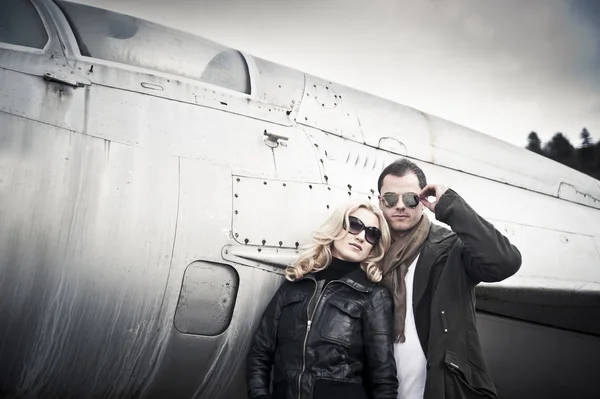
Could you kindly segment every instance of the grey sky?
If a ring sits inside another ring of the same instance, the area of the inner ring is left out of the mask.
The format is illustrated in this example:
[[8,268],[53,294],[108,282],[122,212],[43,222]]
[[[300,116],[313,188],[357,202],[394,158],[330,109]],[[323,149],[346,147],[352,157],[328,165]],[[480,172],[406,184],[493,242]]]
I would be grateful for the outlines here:
[[594,0],[255,0],[76,0],[81,2],[137,16],[202,36],[230,47],[411,106],[473,128],[523,147],[529,132],[534,129],[545,142],[557,131],[561,131],[577,146],[581,129],[586,126],[595,140],[600,138],[600,2]]

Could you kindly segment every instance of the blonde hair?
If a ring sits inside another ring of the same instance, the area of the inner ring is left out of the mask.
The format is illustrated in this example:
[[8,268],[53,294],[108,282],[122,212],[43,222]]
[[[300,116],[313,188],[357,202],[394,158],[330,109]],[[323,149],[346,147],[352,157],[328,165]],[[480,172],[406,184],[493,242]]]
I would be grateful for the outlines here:
[[320,228],[312,233],[313,243],[308,245],[298,258],[291,265],[287,267],[285,272],[287,281],[295,281],[301,279],[308,274],[324,270],[332,261],[331,249],[333,242],[344,237],[349,233],[342,234],[344,224],[349,227],[349,215],[361,208],[367,209],[378,217],[381,234],[381,238],[371,251],[365,260],[361,263],[361,267],[366,274],[368,279],[376,283],[382,280],[382,273],[379,263],[382,259],[391,242],[390,232],[386,221],[381,211],[367,202],[343,204],[336,209]]

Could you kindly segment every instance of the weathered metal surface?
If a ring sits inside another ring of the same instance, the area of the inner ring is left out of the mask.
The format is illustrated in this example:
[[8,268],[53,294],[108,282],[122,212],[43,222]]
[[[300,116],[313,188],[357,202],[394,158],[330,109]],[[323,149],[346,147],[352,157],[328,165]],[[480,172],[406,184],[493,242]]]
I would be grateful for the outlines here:
[[0,288],[5,299],[0,304],[2,323],[0,351],[4,366],[0,370],[1,392],[24,397],[110,397],[136,394],[155,366],[155,356],[164,343],[159,332],[166,327],[160,311],[169,269],[177,218],[178,162],[176,157],[160,155],[70,132],[0,112],[0,201],[2,205],[0,219]]
[[433,143],[426,115],[420,111],[374,96],[357,95],[360,99],[360,106],[358,110],[358,115],[365,142],[368,146],[381,149],[399,155],[404,155],[427,162],[433,162]]
[[[234,176],[233,183],[233,218],[232,232],[235,239],[238,243],[245,245],[293,248],[299,248],[311,242],[310,233],[316,229],[339,204],[348,201],[369,200],[369,194],[363,192],[351,191],[347,188],[311,183],[304,183]],[[371,195],[372,204],[377,203]]]
[[351,93],[351,89],[329,81],[309,75],[305,75],[305,90],[296,120],[299,124],[322,130],[327,132],[359,142],[363,142],[363,138],[360,123],[357,117],[357,98],[347,94]]
[[[600,295],[600,212],[594,205],[600,189],[598,182],[536,155],[447,121],[245,54],[252,90],[249,95],[170,73],[81,56],[75,37],[59,8],[49,1],[36,0],[50,39],[44,51],[0,44],[0,287],[0,397],[95,398],[161,398],[244,399],[243,361],[259,316],[282,280],[283,267],[293,261],[299,247],[309,242],[310,233],[341,201],[358,198],[376,202],[377,177],[385,165],[400,155],[408,155],[422,167],[431,182],[441,182],[455,189],[482,215],[502,230],[524,255],[520,274],[490,288],[482,284],[479,294],[485,309],[547,325],[576,330],[598,310],[593,305]],[[538,380],[522,380],[531,373],[503,373],[502,365],[522,355],[498,356],[499,347],[507,354],[512,344],[490,322],[479,327],[487,354],[502,386],[526,386],[530,396],[539,391]],[[220,265],[213,292],[234,274],[238,279],[237,293],[227,292],[228,306],[218,304],[222,297],[200,292],[200,284],[186,284],[185,270],[191,265]],[[217,316],[216,323],[200,304],[175,321],[179,299],[198,300]],[[559,344],[573,349],[580,360],[584,354],[578,335],[569,332]],[[507,328],[527,349],[531,323]],[[539,326],[534,340],[545,345],[555,342],[552,328]],[[559,365],[534,351],[524,358],[532,365]],[[594,328],[586,330],[591,341],[587,355],[598,356]],[[579,362],[565,381],[577,381],[586,375]],[[46,72],[62,78],[63,83],[43,80]],[[264,132],[287,139],[266,143]],[[576,392],[583,397],[591,391],[584,386]]]

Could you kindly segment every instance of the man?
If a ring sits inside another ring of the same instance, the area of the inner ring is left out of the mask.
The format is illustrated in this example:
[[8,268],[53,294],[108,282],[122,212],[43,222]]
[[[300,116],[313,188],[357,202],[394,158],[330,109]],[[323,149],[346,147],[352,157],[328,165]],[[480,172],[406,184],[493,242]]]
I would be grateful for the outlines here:
[[[414,163],[406,159],[401,159],[386,167],[381,173],[378,183],[380,207],[390,227],[393,242],[382,263],[384,276],[383,284],[389,288],[394,298],[394,346],[399,384],[398,398],[405,399],[476,398],[495,398],[497,393],[484,360],[476,326],[474,288],[480,282],[498,282],[518,272],[521,264],[521,253],[502,234],[473,210],[456,192],[441,185],[427,183],[423,171]],[[425,206],[435,214],[436,219],[450,226],[452,230],[430,223],[424,211]],[[437,200],[430,203],[429,198],[434,196]]]

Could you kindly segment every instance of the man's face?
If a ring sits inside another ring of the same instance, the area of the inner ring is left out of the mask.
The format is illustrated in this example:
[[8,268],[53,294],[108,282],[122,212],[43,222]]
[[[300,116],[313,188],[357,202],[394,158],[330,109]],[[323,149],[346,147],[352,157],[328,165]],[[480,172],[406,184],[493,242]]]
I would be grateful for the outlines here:
[[[400,177],[391,175],[387,175],[384,179],[381,189],[381,197],[379,201],[379,206],[383,213],[392,233],[400,233],[408,231],[418,223],[423,213],[424,207],[420,201],[416,208],[409,208],[403,202],[401,196],[405,193],[411,193],[419,194],[421,190],[418,179],[414,173],[408,173],[404,176]],[[393,207],[388,207],[383,197],[387,193],[395,193],[400,197],[397,203]]]

